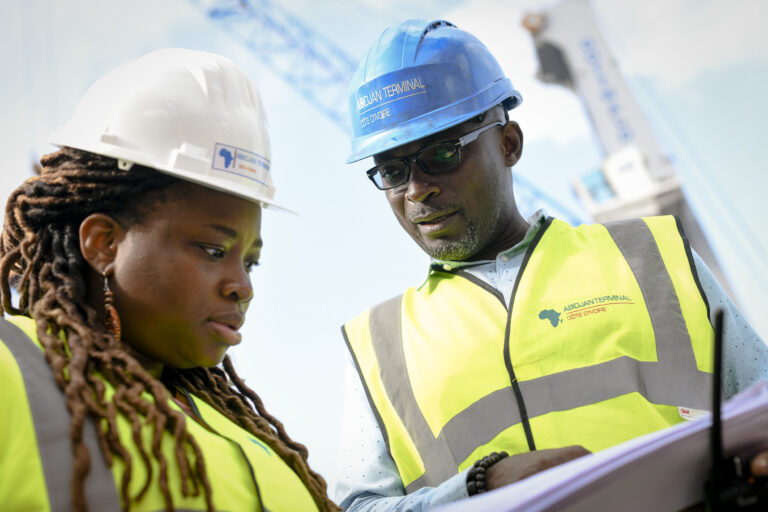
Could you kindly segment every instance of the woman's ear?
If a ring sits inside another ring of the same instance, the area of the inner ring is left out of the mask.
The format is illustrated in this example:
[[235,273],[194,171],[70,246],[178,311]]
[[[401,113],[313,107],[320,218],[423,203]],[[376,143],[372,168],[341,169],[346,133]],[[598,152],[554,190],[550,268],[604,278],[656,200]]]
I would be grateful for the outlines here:
[[523,147],[523,134],[517,122],[513,121],[509,121],[504,125],[503,129],[505,152],[505,164],[508,168],[514,166],[519,160],[521,156]]
[[100,213],[95,213],[85,218],[80,225],[79,232],[80,250],[85,260],[98,274],[102,274],[110,269],[116,256],[119,243],[124,237],[126,231],[113,217]]

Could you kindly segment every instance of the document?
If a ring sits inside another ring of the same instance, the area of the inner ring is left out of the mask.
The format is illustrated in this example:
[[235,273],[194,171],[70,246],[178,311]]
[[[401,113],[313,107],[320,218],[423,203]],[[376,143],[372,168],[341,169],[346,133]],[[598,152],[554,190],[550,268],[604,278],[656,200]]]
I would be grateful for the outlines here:
[[[619,511],[626,512],[676,512],[704,500],[703,489],[711,468],[710,447],[711,415],[707,413],[697,419],[637,438],[606,450],[580,458],[537,474],[517,483],[439,508],[439,512],[536,512],[540,511],[583,512]],[[768,447],[768,382],[759,382],[724,403],[722,409],[724,455],[752,454],[757,449]]]

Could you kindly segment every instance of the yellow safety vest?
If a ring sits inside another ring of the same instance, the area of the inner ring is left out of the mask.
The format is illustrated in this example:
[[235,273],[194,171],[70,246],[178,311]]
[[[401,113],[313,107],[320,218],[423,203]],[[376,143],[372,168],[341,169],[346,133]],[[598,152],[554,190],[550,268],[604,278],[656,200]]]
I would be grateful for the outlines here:
[[[73,458],[69,434],[70,418],[63,395],[55,385],[51,371],[44,359],[32,318],[12,317],[10,321],[0,318],[0,423],[0,506],[3,511],[71,511],[70,480]],[[186,421],[187,429],[194,436],[203,454],[216,510],[235,512],[244,511],[317,511],[316,506],[309,492],[295,473],[270,447],[233,423],[201,399],[189,395],[192,407],[214,432],[209,431],[194,421]],[[93,422],[87,421],[83,438],[90,451],[91,469],[86,481],[85,493],[91,511],[121,511],[121,502],[117,490],[121,484],[123,463],[116,457],[110,471],[101,454]],[[206,510],[203,489],[197,497],[184,497],[181,492],[179,471],[175,461],[173,436],[164,431],[161,441],[161,449],[168,464],[168,484],[176,509],[181,511]],[[128,421],[118,414],[117,424],[120,437],[133,462],[133,476],[130,488],[130,496],[135,496],[145,481],[146,473]],[[142,501],[131,501],[131,510],[136,512],[165,511],[165,504],[159,485],[159,462],[153,458],[152,482]],[[140,434],[147,453],[152,454],[153,427],[144,424]],[[108,397],[114,390],[105,381]]]
[[520,452],[579,444],[594,452],[679,422],[696,411],[710,409],[713,330],[686,239],[675,217],[667,216],[574,227],[550,217],[527,247],[508,308],[499,292],[464,271],[432,271],[426,283],[373,308],[346,324],[342,329],[390,453],[396,464],[407,492],[441,483],[492,451]]

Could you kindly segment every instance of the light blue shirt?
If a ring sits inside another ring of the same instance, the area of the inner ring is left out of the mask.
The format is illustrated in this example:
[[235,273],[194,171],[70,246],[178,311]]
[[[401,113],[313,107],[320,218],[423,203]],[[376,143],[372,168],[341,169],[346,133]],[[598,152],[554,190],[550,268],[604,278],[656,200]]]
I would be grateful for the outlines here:
[[[436,506],[468,497],[466,489],[466,470],[435,487],[423,488],[407,496],[395,463],[388,452],[382,434],[371,409],[359,377],[348,354],[346,373],[346,393],[339,463],[339,478],[336,488],[336,500],[345,510],[372,512],[421,512]],[[768,379],[768,348],[749,325],[699,256],[694,252],[694,262],[702,288],[710,306],[711,315],[720,308],[724,310],[724,352],[723,393],[728,398],[761,379]],[[501,292],[508,304],[526,249],[546,218],[546,214],[540,210],[528,219],[530,227],[523,240],[511,248],[498,254],[495,260],[476,262],[432,261],[429,268],[447,266],[453,269],[462,268]]]

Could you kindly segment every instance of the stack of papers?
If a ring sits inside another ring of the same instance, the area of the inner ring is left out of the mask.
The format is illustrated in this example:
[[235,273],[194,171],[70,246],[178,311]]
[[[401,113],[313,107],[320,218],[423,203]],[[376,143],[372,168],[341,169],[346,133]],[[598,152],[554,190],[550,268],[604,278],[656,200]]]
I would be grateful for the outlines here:
[[[697,419],[643,436],[611,448],[544,471],[514,484],[439,508],[439,512],[521,512],[552,511],[575,512],[620,511],[624,512],[677,511],[704,500],[703,490],[710,471],[710,437],[711,415],[707,414]],[[751,454],[759,449],[768,447],[768,382],[759,382],[726,402],[722,407],[724,455]]]

